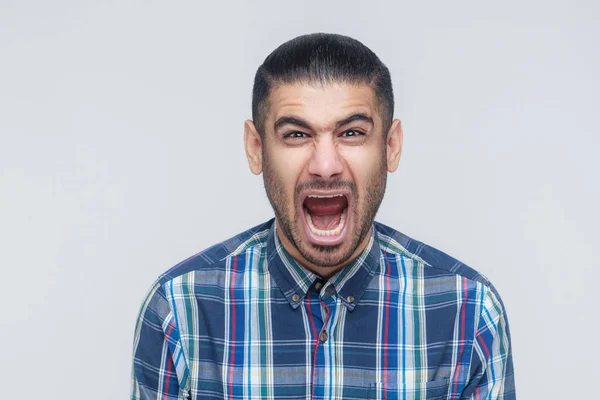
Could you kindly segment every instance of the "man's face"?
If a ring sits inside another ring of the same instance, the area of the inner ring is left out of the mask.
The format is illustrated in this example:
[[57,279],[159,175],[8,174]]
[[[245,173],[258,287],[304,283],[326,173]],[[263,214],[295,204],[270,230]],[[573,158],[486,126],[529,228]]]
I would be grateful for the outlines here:
[[346,264],[359,249],[369,233],[374,218],[384,195],[387,175],[386,139],[373,90],[367,85],[332,84],[323,86],[297,83],[277,86],[270,94],[268,111],[264,123],[264,137],[262,141],[262,166],[265,187],[280,229],[285,236],[283,242],[289,241],[302,258],[317,267],[334,267]]

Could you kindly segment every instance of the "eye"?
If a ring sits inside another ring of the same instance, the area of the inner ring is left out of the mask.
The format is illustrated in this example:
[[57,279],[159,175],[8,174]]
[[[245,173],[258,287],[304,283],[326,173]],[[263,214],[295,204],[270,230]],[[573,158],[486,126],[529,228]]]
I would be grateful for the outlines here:
[[308,137],[309,136],[305,133],[295,131],[297,132],[291,132],[284,135],[284,139],[299,139]]
[[339,136],[344,137],[354,137],[363,136],[366,134],[362,132],[357,130],[349,130],[344,132]]

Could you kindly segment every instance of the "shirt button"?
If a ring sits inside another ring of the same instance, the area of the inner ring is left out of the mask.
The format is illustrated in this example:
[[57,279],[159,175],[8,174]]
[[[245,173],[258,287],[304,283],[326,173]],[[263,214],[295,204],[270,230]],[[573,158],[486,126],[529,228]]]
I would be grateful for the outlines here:
[[292,299],[294,302],[298,302],[300,300],[300,296],[297,294],[293,294]]
[[348,296],[347,298],[347,302],[349,303],[353,303],[355,299],[354,298],[353,296]]
[[322,289],[323,285],[323,283],[321,282],[317,282],[315,285],[316,290],[319,291]]
[[324,343],[325,342],[327,341],[328,337],[327,331],[323,331],[323,333],[322,331],[319,337],[320,341]]

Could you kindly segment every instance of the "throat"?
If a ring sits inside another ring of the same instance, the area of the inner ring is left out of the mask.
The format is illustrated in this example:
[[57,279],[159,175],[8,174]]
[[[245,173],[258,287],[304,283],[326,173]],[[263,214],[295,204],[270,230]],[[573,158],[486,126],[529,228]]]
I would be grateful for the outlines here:
[[315,228],[322,230],[332,230],[338,227],[340,223],[343,211],[335,214],[324,215],[312,214],[308,212]]
[[343,209],[341,213],[321,215],[317,214],[312,214],[306,209],[304,209],[307,223],[311,232],[317,236],[338,236],[341,234],[346,222],[347,209]]
[[317,196],[307,197],[304,201],[304,211],[308,227],[313,234],[317,236],[339,236],[344,228],[348,207],[348,201],[344,195],[326,197],[322,196],[318,197]]

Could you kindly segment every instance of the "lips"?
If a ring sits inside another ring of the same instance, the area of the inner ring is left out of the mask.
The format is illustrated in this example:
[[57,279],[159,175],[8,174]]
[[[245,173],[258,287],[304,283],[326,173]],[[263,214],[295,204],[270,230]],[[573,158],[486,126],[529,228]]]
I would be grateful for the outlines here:
[[311,243],[322,246],[332,246],[340,243],[344,240],[350,220],[350,192],[344,191],[329,192],[321,191],[313,191],[304,194],[304,196],[301,206],[302,221],[306,235]]

